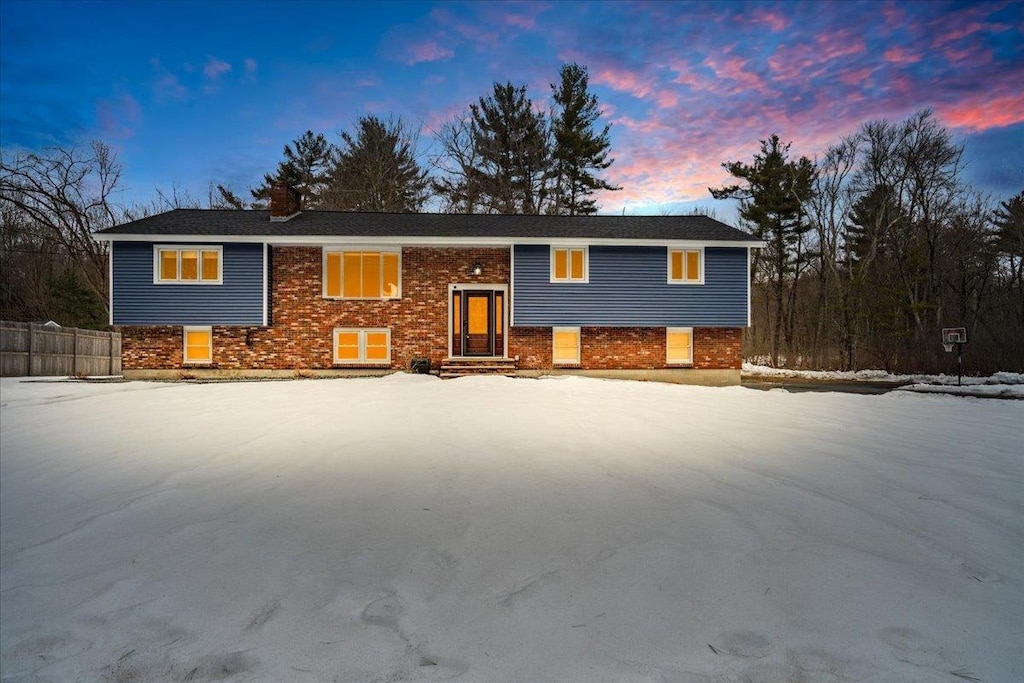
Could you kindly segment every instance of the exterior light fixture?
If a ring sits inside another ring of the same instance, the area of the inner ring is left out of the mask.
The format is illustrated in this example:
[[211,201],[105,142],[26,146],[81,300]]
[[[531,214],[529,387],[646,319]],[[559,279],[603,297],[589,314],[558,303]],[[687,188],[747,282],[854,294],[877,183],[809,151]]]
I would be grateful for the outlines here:
[[472,267],[471,271],[474,276],[478,276],[482,274],[483,270],[482,266],[479,262],[475,262]]

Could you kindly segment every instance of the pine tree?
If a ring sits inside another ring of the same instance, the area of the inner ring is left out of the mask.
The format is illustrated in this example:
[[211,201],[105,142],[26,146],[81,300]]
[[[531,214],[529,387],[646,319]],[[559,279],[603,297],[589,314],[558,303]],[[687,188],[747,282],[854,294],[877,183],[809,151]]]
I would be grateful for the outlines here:
[[550,167],[549,128],[544,114],[534,110],[532,101],[526,96],[526,86],[515,87],[510,82],[503,85],[495,82],[492,96],[480,98],[478,103],[470,105],[474,146],[480,162],[476,168],[470,169],[468,180],[470,191],[489,212],[506,214],[536,214],[541,212],[548,194],[547,183]]
[[343,143],[331,175],[331,184],[324,197],[327,207],[336,210],[380,212],[418,212],[427,199],[428,178],[416,159],[416,137],[399,118],[383,120],[368,114],[357,121],[354,135],[346,131],[341,133]]
[[709,190],[715,199],[738,199],[740,203],[739,216],[750,225],[755,236],[766,241],[766,248],[759,254],[755,269],[763,268],[773,295],[774,309],[771,350],[773,365],[778,363],[781,336],[786,318],[784,293],[787,280],[792,276],[794,288],[801,268],[809,254],[803,252],[803,235],[811,228],[803,207],[810,198],[815,174],[814,164],[805,156],[794,162],[787,159],[791,143],[783,144],[774,133],[767,141],[762,139],[760,153],[755,155],[752,165],[741,162],[726,162],[721,165],[733,176],[745,181],[745,185],[733,185]]
[[263,185],[251,191],[253,198],[261,203],[269,200],[270,190],[275,183],[283,181],[293,186],[302,196],[303,207],[313,209],[324,208],[322,196],[330,180],[330,171],[337,149],[330,144],[322,133],[315,134],[308,129],[303,135],[284,147],[284,160],[279,163],[275,175],[265,174]]
[[598,134],[595,129],[595,123],[601,114],[596,96],[588,91],[588,73],[586,67],[574,63],[561,66],[560,70],[561,82],[557,85],[551,84],[552,95],[557,109],[551,121],[554,141],[553,158],[553,197],[549,209],[552,214],[587,215],[597,212],[596,202],[588,197],[598,190],[621,190],[593,173],[606,169],[615,161],[608,157],[610,124],[606,124]]

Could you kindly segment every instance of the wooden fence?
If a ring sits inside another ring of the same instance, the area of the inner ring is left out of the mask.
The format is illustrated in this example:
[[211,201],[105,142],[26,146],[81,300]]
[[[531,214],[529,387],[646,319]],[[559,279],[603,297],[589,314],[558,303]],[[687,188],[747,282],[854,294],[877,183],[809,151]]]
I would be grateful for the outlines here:
[[81,329],[39,325],[31,323],[0,321],[0,376],[70,376],[75,375],[104,376],[121,374],[121,334],[117,332],[105,332]]

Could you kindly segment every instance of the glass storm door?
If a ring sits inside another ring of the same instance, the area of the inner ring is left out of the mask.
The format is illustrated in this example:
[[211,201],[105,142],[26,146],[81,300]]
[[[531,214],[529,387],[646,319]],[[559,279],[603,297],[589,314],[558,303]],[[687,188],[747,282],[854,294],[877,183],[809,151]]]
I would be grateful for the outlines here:
[[504,352],[503,324],[504,312],[504,293],[499,291],[485,290],[453,291],[451,304],[452,316],[452,356],[502,356]]

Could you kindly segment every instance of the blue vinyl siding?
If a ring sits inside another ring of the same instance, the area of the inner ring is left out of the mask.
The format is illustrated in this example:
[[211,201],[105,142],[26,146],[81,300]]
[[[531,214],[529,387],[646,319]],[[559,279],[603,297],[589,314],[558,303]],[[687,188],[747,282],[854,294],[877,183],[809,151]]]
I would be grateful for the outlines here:
[[154,284],[154,243],[114,241],[113,246],[113,324],[118,325],[261,325],[263,321],[263,244],[223,244],[223,285]]
[[739,327],[747,325],[748,256],[746,247],[705,247],[704,285],[667,284],[667,249],[662,247],[590,246],[589,283],[550,283],[550,247],[542,245],[516,245],[514,249],[514,265],[512,301],[515,326],[684,326]]

